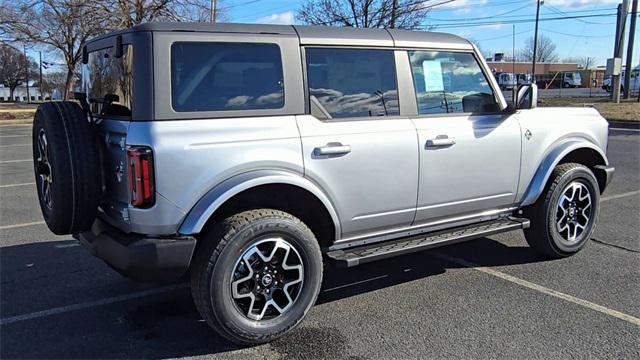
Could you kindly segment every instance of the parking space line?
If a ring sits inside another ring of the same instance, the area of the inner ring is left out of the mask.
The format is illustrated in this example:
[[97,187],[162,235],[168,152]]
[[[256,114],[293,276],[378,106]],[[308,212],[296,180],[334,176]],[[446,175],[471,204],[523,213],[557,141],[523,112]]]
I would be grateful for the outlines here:
[[30,162],[34,160],[32,159],[21,159],[17,160],[14,160],[0,161],[0,164],[5,163],[9,163],[26,162]]
[[186,288],[188,287],[188,284],[176,284],[178,285],[167,286],[143,291],[92,301],[54,308],[36,312],[0,319],[0,325],[5,325],[13,323],[45,317],[69,312],[79,310],[106,305],[144,297]]
[[10,229],[24,227],[43,224],[46,222],[42,221],[35,221],[37,222],[32,222],[17,224],[8,225],[0,226],[0,230]]
[[0,125],[0,127],[32,127],[32,124],[2,124],[4,125]]
[[640,132],[640,129],[626,128],[609,128],[610,130],[625,131],[631,131]]
[[575,304],[582,306],[587,308],[628,322],[636,326],[640,326],[640,319],[630,315],[575,297],[519,278],[487,267],[483,267],[472,262],[435,251],[431,251],[430,254],[442,260],[458,264],[513,283]]
[[28,146],[32,145],[29,143],[25,143],[27,144],[20,144],[4,145],[0,145],[0,148],[13,147]]
[[607,196],[600,199],[601,202],[617,199],[626,197],[633,196],[639,194],[640,194],[640,190],[635,190],[637,191],[632,191],[619,194],[610,196]]
[[34,185],[35,183],[36,182],[31,182],[29,183],[20,183],[14,184],[0,185],[0,188],[4,188],[17,187],[23,186]]
[[29,137],[32,135],[28,135],[29,134],[25,135],[0,135],[0,138],[8,138],[25,137]]

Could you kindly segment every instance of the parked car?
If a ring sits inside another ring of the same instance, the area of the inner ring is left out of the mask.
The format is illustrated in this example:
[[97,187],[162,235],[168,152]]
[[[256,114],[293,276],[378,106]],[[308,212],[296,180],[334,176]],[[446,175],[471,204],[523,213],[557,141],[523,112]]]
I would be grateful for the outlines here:
[[498,84],[501,90],[509,90],[513,89],[518,86],[518,81],[514,75],[513,73],[500,73],[495,75],[498,82]]
[[[640,65],[635,67],[631,73],[630,88],[632,92],[640,91]],[[602,89],[608,91],[606,92],[611,92],[611,84],[612,78],[608,77],[602,82]],[[624,84],[626,75],[626,71],[624,69],[621,73],[620,88],[624,93]]]
[[78,102],[51,102],[40,105],[35,115],[33,130],[34,169],[41,212],[51,232],[73,235],[93,254],[133,280],[169,282],[189,275],[194,302],[203,319],[222,336],[241,345],[268,342],[290,331],[302,320],[317,299],[325,266],[347,267],[521,228],[532,248],[550,259],[574,255],[587,244],[598,217],[600,195],[614,175],[606,156],[608,124],[593,108],[537,108],[537,86],[519,86],[516,103],[509,107],[481,54],[468,40],[448,34],[395,30],[232,24],[149,23],[99,37],[89,42],[83,50],[82,91],[74,94]]

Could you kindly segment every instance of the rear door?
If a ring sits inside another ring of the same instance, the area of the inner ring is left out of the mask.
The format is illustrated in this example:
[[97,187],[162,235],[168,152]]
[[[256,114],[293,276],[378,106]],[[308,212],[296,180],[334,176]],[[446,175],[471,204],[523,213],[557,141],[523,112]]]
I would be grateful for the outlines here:
[[394,55],[393,50],[319,47],[306,47],[305,51],[307,92],[310,114],[296,117],[301,135],[306,177],[317,183],[329,194],[340,217],[343,238],[353,237],[364,233],[391,227],[408,226],[414,219],[417,191],[418,159],[416,131],[411,119],[400,115]]
[[411,66],[419,115],[413,119],[418,133],[420,165],[418,203],[415,224],[428,223],[435,220],[475,214],[487,210],[510,206],[514,202],[519,177],[521,145],[520,127],[516,116],[506,114],[500,111],[496,95],[474,54],[470,52],[460,52],[416,50],[407,53]]

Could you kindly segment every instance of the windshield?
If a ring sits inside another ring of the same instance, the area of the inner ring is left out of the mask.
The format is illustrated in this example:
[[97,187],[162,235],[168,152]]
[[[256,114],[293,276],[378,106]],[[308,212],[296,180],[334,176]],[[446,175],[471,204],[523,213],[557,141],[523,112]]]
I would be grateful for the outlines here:
[[114,57],[115,51],[113,47],[94,51],[89,53],[87,64],[84,64],[82,70],[82,91],[85,93],[90,104],[92,113],[97,116],[108,116],[131,117],[133,82],[133,74],[132,70],[133,62],[133,50],[131,45],[123,45],[123,56],[119,58]]

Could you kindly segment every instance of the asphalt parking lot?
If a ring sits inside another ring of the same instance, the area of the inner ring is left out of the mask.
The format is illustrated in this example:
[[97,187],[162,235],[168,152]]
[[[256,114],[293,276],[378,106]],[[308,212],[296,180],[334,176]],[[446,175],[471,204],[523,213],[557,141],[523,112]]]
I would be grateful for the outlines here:
[[593,241],[579,254],[564,260],[546,261],[529,250],[519,231],[343,270],[327,269],[320,300],[303,323],[291,334],[271,344],[242,349],[221,339],[203,322],[194,307],[186,283],[168,286],[140,285],[124,279],[86,251],[69,236],[54,236],[42,222],[33,182],[29,126],[1,126],[0,131],[0,358],[165,358],[186,357],[237,358],[475,358],[640,358],[640,130],[612,129],[608,154],[617,170],[614,181],[603,196],[600,219]]

